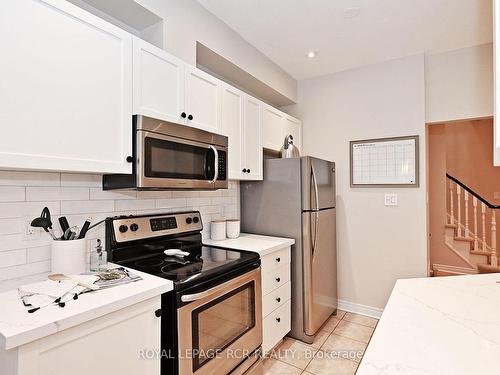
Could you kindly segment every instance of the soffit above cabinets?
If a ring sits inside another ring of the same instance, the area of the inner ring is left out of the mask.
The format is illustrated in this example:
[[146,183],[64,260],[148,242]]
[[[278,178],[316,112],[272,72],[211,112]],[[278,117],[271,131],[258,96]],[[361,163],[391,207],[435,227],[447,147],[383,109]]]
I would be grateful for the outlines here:
[[[361,66],[422,53],[437,53],[492,42],[492,0],[312,0],[308,1],[300,0],[265,1],[261,0],[236,1],[232,0],[197,0],[207,9],[227,24],[258,49],[295,78],[301,80]],[[307,54],[312,51],[318,52],[314,58],[307,58]]]

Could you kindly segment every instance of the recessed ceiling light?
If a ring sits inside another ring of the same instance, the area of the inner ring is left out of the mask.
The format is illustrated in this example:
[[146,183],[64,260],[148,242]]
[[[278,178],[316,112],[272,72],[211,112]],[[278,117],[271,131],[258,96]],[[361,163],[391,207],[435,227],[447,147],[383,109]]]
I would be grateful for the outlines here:
[[316,57],[317,56],[317,52],[313,51],[309,51],[311,52],[308,52],[306,56],[308,57],[306,58],[312,59]]

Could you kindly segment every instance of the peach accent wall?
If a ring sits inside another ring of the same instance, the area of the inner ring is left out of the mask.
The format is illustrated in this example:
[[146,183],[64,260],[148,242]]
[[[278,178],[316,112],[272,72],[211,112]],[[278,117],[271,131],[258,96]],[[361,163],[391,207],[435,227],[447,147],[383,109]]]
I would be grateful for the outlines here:
[[[496,204],[500,204],[500,199],[497,195],[500,190],[500,167],[493,167],[492,143],[493,135],[493,119],[482,119],[480,120],[468,120],[428,125],[427,129],[428,143],[428,177],[429,206],[430,263],[467,267],[466,263],[447,248],[444,243],[444,224],[446,220],[446,209],[449,198],[449,192],[445,175],[447,173],[455,177],[490,202]],[[486,230],[489,239],[490,233],[490,216],[488,211]],[[496,243],[500,243],[500,232],[498,234]]]
[[490,203],[500,204],[500,167],[493,167],[493,119],[484,119],[480,120],[463,121],[452,123],[448,123],[444,125],[446,133],[446,166],[448,173],[455,177],[483,197]]

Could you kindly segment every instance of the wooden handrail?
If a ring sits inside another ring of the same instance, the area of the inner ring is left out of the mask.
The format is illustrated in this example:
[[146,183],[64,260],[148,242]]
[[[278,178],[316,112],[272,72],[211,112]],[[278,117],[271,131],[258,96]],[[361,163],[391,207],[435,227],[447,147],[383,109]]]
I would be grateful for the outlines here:
[[500,205],[495,205],[489,202],[484,198],[482,197],[477,193],[468,187],[460,181],[454,177],[447,173],[446,172],[446,177],[454,182],[480,201],[485,204],[485,205],[491,209],[500,209]]

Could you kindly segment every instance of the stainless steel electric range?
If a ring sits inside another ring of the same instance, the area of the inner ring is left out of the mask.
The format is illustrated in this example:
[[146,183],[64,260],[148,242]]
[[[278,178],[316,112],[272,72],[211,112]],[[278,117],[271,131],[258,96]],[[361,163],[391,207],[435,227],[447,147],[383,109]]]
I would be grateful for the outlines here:
[[262,330],[260,260],[258,254],[244,251],[232,251],[203,245],[201,233],[203,227],[200,212],[189,212],[136,216],[123,216],[106,219],[106,244],[109,260],[120,265],[174,281],[174,291],[162,295],[161,322],[161,375],[244,374],[262,374],[262,363],[260,351],[262,340]]

